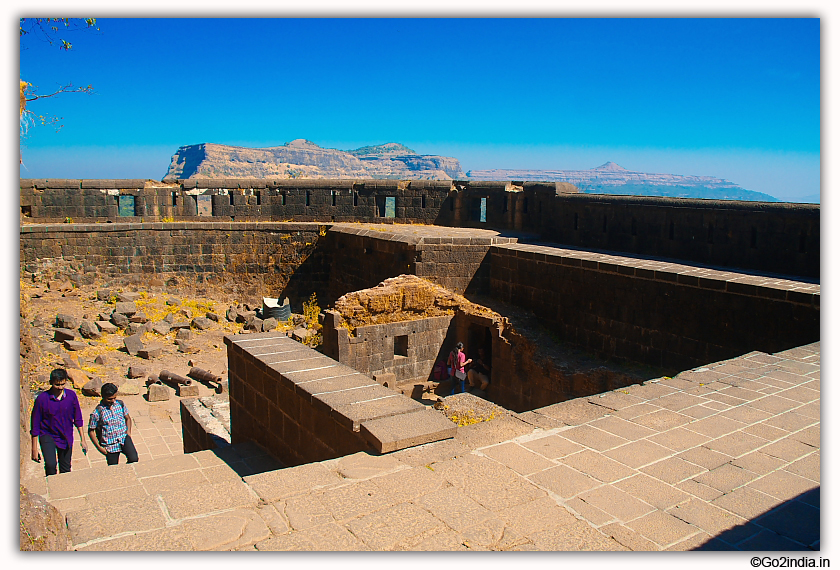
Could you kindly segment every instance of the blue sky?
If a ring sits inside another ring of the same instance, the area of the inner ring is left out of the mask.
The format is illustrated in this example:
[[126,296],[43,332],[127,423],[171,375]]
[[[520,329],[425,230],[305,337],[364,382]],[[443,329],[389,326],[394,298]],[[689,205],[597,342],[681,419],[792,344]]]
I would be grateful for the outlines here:
[[458,157],[464,170],[494,168],[587,169],[611,160],[629,169],[649,172],[719,176],[752,190],[792,199],[820,193],[820,19],[227,19],[98,18],[99,31],[65,34],[74,47],[68,53],[28,37],[21,42],[20,77],[46,93],[63,84],[94,85],[95,95],[71,94],[31,103],[31,111],[63,117],[61,131],[37,125],[23,141],[21,178],[162,178],[178,146],[206,142],[265,148],[303,137],[325,147],[346,149],[387,142],[401,142],[421,153]]

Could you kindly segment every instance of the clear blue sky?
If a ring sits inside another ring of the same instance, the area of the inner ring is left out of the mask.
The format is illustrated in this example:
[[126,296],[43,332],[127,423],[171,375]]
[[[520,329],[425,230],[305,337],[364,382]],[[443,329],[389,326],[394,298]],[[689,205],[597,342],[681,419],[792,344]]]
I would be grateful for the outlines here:
[[178,146],[206,142],[265,148],[303,137],[325,147],[345,149],[396,141],[423,153],[458,157],[464,170],[494,168],[587,169],[611,160],[633,171],[720,176],[749,189],[787,198],[820,193],[820,19],[105,19],[96,20],[101,31],[66,34],[74,49],[67,53],[29,36],[21,40],[20,77],[46,92],[66,83],[94,86],[95,95],[71,94],[32,103],[31,111],[62,116],[62,130],[36,126],[23,141],[21,178],[162,178]]

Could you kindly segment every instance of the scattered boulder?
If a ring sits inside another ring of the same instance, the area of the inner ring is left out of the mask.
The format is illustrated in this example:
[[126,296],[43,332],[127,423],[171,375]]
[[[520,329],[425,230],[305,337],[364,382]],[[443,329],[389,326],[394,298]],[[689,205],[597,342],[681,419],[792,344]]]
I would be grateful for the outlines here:
[[301,342],[305,341],[315,333],[309,329],[303,328],[296,328],[292,333],[291,337],[295,340]]
[[83,350],[89,346],[87,343],[81,341],[69,340],[65,340],[63,344],[65,348],[70,351],[76,351]]
[[130,302],[117,302],[115,308],[115,312],[128,316],[134,315],[137,311],[136,304],[132,301]]
[[81,336],[87,339],[98,339],[102,336],[99,328],[91,322],[87,320],[83,320],[78,328]]
[[117,394],[125,396],[128,395],[136,395],[140,394],[142,390],[138,383],[132,381],[128,381],[119,386]]
[[116,294],[118,302],[133,302],[143,297],[141,293],[133,292],[119,292]]
[[112,316],[108,313],[100,312],[97,316],[97,320],[100,321],[110,321]]
[[56,317],[54,326],[57,328],[72,329],[78,328],[80,324],[79,319],[73,316],[65,314],[57,314]]
[[143,349],[146,347],[143,343],[141,334],[137,334],[126,337],[123,342],[126,349],[130,355],[135,356],[137,355],[138,351]]
[[247,323],[249,319],[256,316],[256,311],[237,311],[237,315],[236,322],[241,323]]
[[93,397],[101,397],[101,389],[103,382],[98,378],[91,378],[87,383],[82,386],[81,390],[83,395]]
[[131,322],[126,329],[127,334],[132,335],[141,334],[146,333],[147,329],[145,324]]
[[34,318],[31,323],[33,327],[42,327],[47,324],[42,315],[38,313]]
[[54,331],[54,340],[59,342],[67,340],[73,340],[77,338],[75,330],[63,328],[55,328]]
[[171,325],[174,321],[174,314],[170,313],[163,318],[163,321]]
[[203,317],[197,317],[192,320],[192,326],[202,331],[211,328],[213,322],[209,318]]
[[56,342],[43,342],[38,344],[42,351],[46,353],[56,354],[60,354],[61,350],[61,345]]
[[123,314],[118,312],[114,312],[111,316],[110,321],[116,326],[120,329],[125,329],[129,324],[129,320],[127,316]]
[[255,316],[250,319],[246,325],[246,329],[252,332],[262,332],[263,321]]
[[194,334],[191,329],[188,328],[178,329],[176,336],[176,340],[191,340],[194,338]]
[[245,322],[243,321],[239,321],[239,315],[237,311],[234,307],[229,307],[226,312],[225,317],[230,322]]
[[66,356],[62,358],[62,362],[63,366],[67,369],[81,369],[80,365],[76,358],[72,356]]
[[149,320],[145,313],[141,312],[137,312],[129,317],[129,321],[133,323],[145,323]]
[[54,280],[48,281],[47,286],[49,290],[59,292],[72,290],[73,287],[71,282],[65,279],[66,280]]
[[112,292],[108,289],[104,289],[102,290],[98,290],[96,293],[96,299],[99,301],[109,301],[112,295]]
[[166,300],[165,304],[169,306],[177,306],[181,304],[181,300],[175,297],[170,297]]
[[118,327],[111,323],[107,321],[100,320],[95,323],[96,325],[102,333],[114,333],[118,331]]
[[168,401],[170,398],[170,388],[162,384],[153,383],[148,386],[147,400],[150,402],[164,401]]
[[138,351],[137,355],[142,358],[149,360],[160,357],[163,351],[161,346],[151,346],[145,348]]
[[180,309],[176,314],[176,315],[185,319],[190,319],[191,315],[189,311],[185,309]]
[[94,359],[94,363],[98,364],[99,365],[107,365],[110,363],[110,359],[104,355],[99,355]]
[[148,369],[144,366],[140,366],[134,365],[129,367],[127,374],[128,378],[138,378],[146,376],[148,373]]
[[163,336],[169,333],[171,329],[170,324],[165,322],[157,322],[152,327],[152,331],[159,335]]
[[171,329],[175,330],[177,329],[190,328],[191,326],[190,322],[184,321],[180,321],[176,322],[171,323]]
[[218,323],[220,320],[220,318],[218,314],[211,312],[207,312],[205,316],[206,316],[206,318],[210,320]]
[[184,340],[176,340],[175,342],[178,347],[178,351],[182,353],[189,354],[194,354],[200,352],[200,349],[192,342]]
[[80,296],[81,294],[80,290],[74,288],[67,291],[62,294],[62,297],[73,297]]
[[74,389],[79,389],[81,388],[90,381],[90,377],[83,371],[79,369],[72,368],[70,369],[66,369],[67,376],[72,385]]
[[267,332],[272,331],[276,328],[278,324],[277,320],[272,317],[264,320],[262,324],[262,331]]

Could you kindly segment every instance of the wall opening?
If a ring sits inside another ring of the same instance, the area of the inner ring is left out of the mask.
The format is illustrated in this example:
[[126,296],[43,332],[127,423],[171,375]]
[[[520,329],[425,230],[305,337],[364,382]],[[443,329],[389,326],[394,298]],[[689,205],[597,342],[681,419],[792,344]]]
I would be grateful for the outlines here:
[[234,198],[234,194],[235,193],[231,192],[228,194],[229,198],[229,203],[232,207],[233,206],[235,201]]
[[286,192],[282,192],[281,195],[281,205],[285,206],[286,204]]
[[331,195],[331,204],[333,207],[336,206],[337,200],[336,193],[335,189],[330,191]]
[[135,196],[131,195],[119,195],[118,198],[118,213],[120,217],[127,216],[135,216]]
[[261,193],[260,191],[256,191],[255,193],[256,199],[256,205],[261,205]]
[[421,195],[421,208],[425,209],[426,207],[426,195]]
[[32,217],[31,206],[21,206],[21,215],[24,217]]
[[477,221],[481,223],[486,223],[486,209],[487,197],[476,198],[471,198],[470,217],[470,221]]
[[394,337],[394,357],[408,357],[408,335],[399,335]]
[[353,206],[356,207],[358,206],[358,193],[357,191],[353,191]]
[[310,199],[311,197],[310,192],[311,191],[307,190],[305,196],[305,204],[306,206],[310,206]]
[[209,195],[201,195],[196,197],[197,199],[197,216],[213,216],[212,203],[212,197]]
[[377,206],[377,216],[384,218],[395,218],[396,201],[396,197],[390,196],[379,196],[376,198]]
[[171,193],[172,201],[172,206],[177,206],[177,192],[173,192]]

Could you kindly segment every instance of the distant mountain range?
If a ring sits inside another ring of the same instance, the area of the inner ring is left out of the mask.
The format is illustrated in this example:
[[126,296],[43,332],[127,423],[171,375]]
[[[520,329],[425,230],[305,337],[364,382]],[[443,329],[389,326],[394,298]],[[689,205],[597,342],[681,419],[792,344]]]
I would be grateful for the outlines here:
[[323,148],[305,139],[297,139],[281,146],[258,149],[207,143],[180,147],[174,155],[164,180],[199,178],[316,178],[387,179],[410,180],[430,179],[434,180],[463,179],[465,176],[457,159],[432,155],[421,155],[398,143],[369,146],[349,151]]
[[398,142],[367,146],[347,151],[323,148],[305,139],[297,139],[280,146],[257,149],[209,143],[181,146],[174,155],[164,180],[200,178],[301,178],[435,180],[486,180],[566,182],[574,185],[585,193],[660,196],[711,199],[777,202],[771,195],[744,189],[729,181],[716,177],[645,173],[626,169],[612,162],[587,170],[522,170],[508,169],[472,170],[464,174],[457,158],[434,155],[421,155]]
[[509,169],[475,170],[467,172],[468,179],[475,180],[549,181],[571,183],[579,188],[583,193],[659,196],[729,200],[760,201],[777,202],[776,198],[767,194],[746,190],[731,182],[724,179],[706,176],[643,173],[626,169],[613,162],[608,162],[598,167],[587,170],[515,170]]

